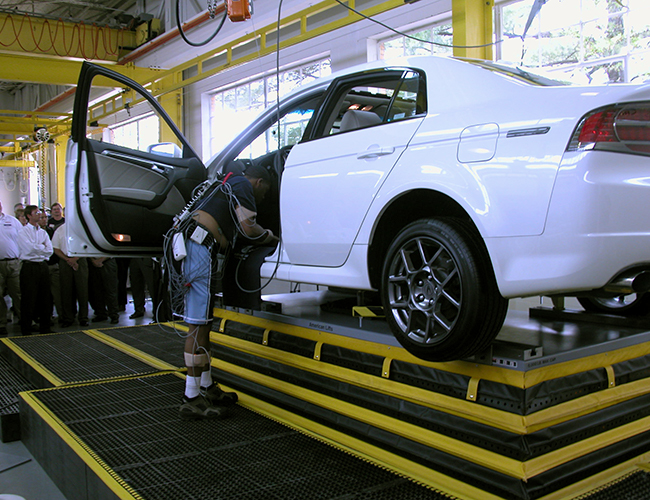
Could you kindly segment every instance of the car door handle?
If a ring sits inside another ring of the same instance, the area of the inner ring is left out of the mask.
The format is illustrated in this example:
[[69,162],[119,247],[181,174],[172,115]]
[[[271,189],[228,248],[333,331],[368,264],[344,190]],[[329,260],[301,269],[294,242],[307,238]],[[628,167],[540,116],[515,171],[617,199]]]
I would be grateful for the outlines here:
[[371,159],[392,154],[396,151],[394,147],[386,147],[388,148],[383,148],[366,151],[357,155],[357,159]]

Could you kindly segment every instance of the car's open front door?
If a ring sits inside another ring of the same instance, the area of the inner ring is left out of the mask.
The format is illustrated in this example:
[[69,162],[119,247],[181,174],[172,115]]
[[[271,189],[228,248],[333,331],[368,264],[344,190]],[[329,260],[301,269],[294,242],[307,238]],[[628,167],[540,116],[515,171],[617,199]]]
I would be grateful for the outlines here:
[[[83,63],[75,98],[71,136],[67,149],[66,164],[66,226],[70,251],[77,255],[139,256],[161,254],[164,233],[171,227],[173,216],[180,212],[189,199],[194,188],[206,179],[206,170],[200,159],[156,100],[146,89],[126,77],[97,65]],[[177,143],[160,144],[159,131],[162,126],[168,126],[178,139]]]

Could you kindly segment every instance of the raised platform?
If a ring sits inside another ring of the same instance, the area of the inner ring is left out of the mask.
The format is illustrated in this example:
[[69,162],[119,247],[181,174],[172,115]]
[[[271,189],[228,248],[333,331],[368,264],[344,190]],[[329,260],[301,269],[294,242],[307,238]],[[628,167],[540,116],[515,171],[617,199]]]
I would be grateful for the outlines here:
[[229,385],[263,395],[288,411],[317,421],[364,445],[391,454],[391,466],[426,484],[444,485],[442,489],[461,498],[567,498],[590,491],[600,481],[608,481],[646,461],[650,450],[650,338],[643,328],[613,328],[607,325],[533,320],[522,314],[508,320],[492,352],[469,360],[446,363],[428,363],[414,357],[398,346],[382,322],[364,321],[362,328],[323,309],[291,300],[282,313],[220,310],[219,334],[213,335],[215,364]]
[[[333,324],[320,315],[301,327],[299,316],[217,309],[213,333],[213,375],[226,387],[238,391],[241,401],[230,420],[210,422],[180,422],[177,411],[183,387],[182,346],[186,327],[158,325],[3,339],[3,354],[46,389],[22,393],[21,420],[26,445],[69,498],[217,498],[217,490],[226,498],[287,498],[432,498],[541,500],[581,498],[618,500],[627,487],[650,494],[646,464],[650,459],[650,348],[644,330],[604,341],[607,345],[578,345],[586,339],[566,339],[571,352],[552,352],[559,340],[550,346],[552,359],[532,366],[525,355],[509,364],[472,360],[430,364],[413,357],[365,319],[361,330],[355,317],[350,326]],[[540,321],[533,321],[526,327],[507,326],[521,329],[519,340],[535,330],[541,346],[501,339],[497,349],[534,349],[539,362],[548,354],[545,338],[552,329]],[[102,367],[77,371],[80,375],[69,375],[71,366]],[[588,328],[565,323],[563,331],[579,331]]]

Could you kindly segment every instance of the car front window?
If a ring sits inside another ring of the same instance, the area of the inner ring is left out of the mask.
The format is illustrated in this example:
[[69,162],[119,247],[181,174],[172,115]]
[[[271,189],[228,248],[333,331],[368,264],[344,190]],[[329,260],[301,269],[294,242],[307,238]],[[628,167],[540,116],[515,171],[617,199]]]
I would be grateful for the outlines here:
[[423,77],[415,70],[396,69],[387,71],[383,70],[376,73],[359,75],[343,80],[335,90],[327,106],[329,111],[313,138],[329,136],[354,130],[411,118],[426,113],[426,97]]

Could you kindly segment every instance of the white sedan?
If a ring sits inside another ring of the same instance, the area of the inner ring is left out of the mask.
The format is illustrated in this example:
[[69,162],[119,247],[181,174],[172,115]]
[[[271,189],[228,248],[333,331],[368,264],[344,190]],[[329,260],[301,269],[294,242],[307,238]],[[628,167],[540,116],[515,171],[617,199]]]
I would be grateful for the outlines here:
[[[177,214],[190,212],[196,204],[184,205],[218,179],[219,172],[244,168],[251,163],[263,165],[278,179],[278,185],[260,211],[260,223],[281,235],[281,245],[262,267],[262,274],[282,280],[380,292],[388,323],[400,343],[415,356],[438,362],[470,356],[490,346],[503,324],[509,298],[539,295],[572,295],[605,299],[649,290],[650,257],[650,86],[624,84],[592,87],[571,86],[490,62],[429,56],[371,63],[306,85],[263,114],[205,166],[147,91],[112,71],[85,62],[77,89],[72,136],[68,151],[66,217],[72,251],[79,254],[140,255],[161,252],[163,237]],[[103,85],[111,77],[116,88],[129,88],[140,94],[125,110],[136,115],[145,103],[159,113],[163,121],[178,135],[179,148],[167,154],[154,145],[148,153],[111,143],[96,108],[87,109],[94,77]]]

